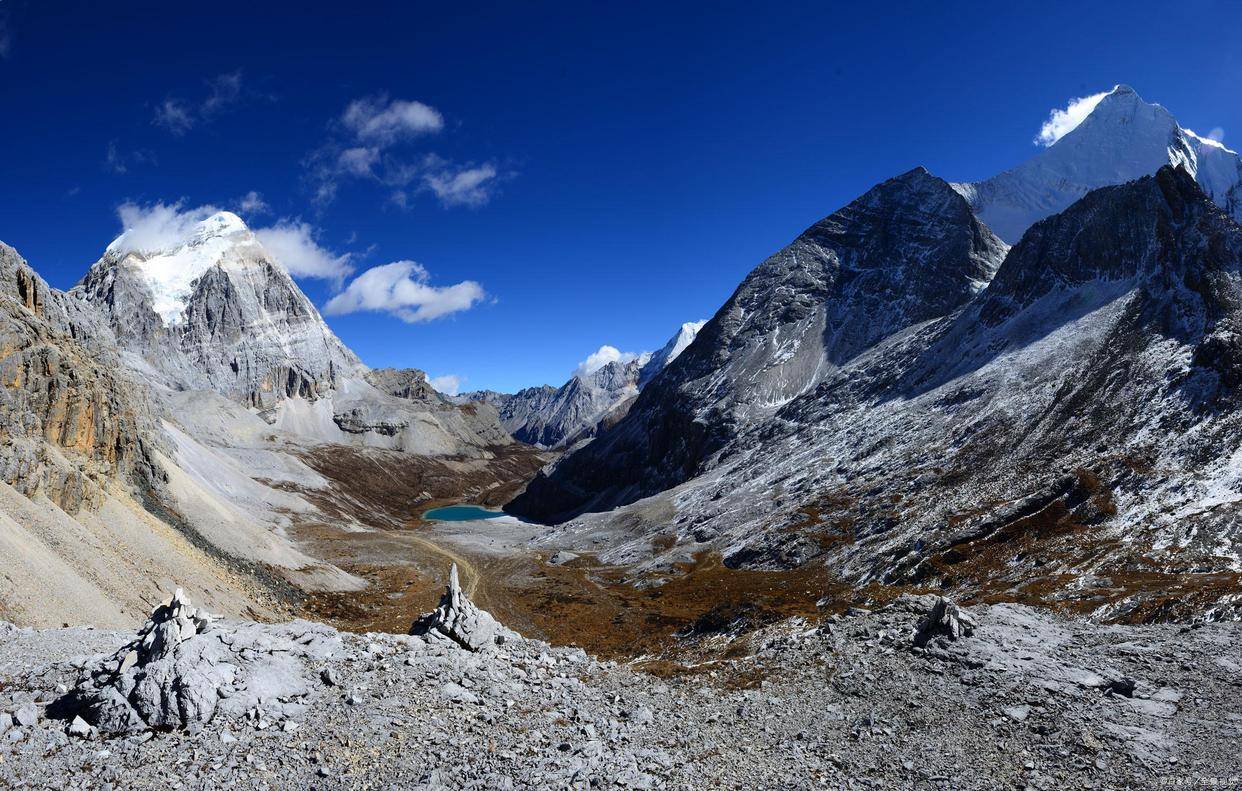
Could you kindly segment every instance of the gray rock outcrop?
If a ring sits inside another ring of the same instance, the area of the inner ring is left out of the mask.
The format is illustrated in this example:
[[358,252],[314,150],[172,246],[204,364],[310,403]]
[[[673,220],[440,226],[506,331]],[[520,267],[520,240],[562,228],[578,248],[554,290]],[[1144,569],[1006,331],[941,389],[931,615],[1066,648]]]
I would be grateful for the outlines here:
[[110,330],[93,310],[47,285],[13,249],[0,243],[0,392],[0,479],[28,496],[44,495],[69,513],[98,506],[110,481],[145,487],[158,486],[157,476],[151,472],[151,418],[143,394],[119,362]]
[[919,622],[913,641],[915,647],[924,647],[932,640],[940,638],[955,641],[962,637],[970,636],[974,632],[975,620],[962,610],[952,600],[937,596],[933,606]]
[[178,729],[199,727],[219,715],[233,717],[250,716],[287,717],[299,711],[299,699],[308,692],[311,676],[305,662],[329,656],[341,640],[334,630],[304,621],[270,627],[248,622],[220,622],[191,605],[179,589],[167,603],[158,606],[133,641],[85,672],[74,692],[85,719],[106,735],[149,729]]

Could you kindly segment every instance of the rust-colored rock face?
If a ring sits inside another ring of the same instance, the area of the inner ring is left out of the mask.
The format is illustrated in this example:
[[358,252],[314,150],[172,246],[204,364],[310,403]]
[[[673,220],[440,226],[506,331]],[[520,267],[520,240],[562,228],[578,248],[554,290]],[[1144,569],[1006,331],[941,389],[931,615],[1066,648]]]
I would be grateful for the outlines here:
[[104,342],[111,334],[92,314],[66,296],[51,290],[12,249],[0,244],[0,412],[5,418],[0,427],[0,479],[29,496],[42,494],[70,513],[98,505],[108,480],[130,480],[138,468],[146,469],[134,389],[117,359]]

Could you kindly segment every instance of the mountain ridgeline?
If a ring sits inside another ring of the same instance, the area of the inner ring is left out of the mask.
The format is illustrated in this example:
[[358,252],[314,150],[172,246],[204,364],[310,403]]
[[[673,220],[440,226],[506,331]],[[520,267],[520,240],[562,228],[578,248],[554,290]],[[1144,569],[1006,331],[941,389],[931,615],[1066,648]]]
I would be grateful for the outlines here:
[[[869,234],[843,237],[880,254],[894,274],[866,285],[894,305],[930,304],[896,295],[943,295],[928,311],[878,311],[878,304],[823,277],[843,256],[807,256],[805,245],[832,250],[815,228],[755,270],[681,358],[645,389],[624,420],[538,477],[509,507],[515,513],[553,522],[650,498],[673,509],[651,532],[674,525],[677,542],[719,547],[728,566],[791,567],[816,559],[851,581],[954,585],[973,595],[1048,590],[1099,616],[1144,618],[1227,609],[1234,589],[1223,580],[1242,550],[1238,451],[1242,437],[1242,226],[1210,199],[1186,168],[1165,166],[1149,177],[1091,192],[1063,212],[1036,223],[1009,252],[968,211],[910,213],[904,233],[874,222]],[[925,207],[931,177],[921,173],[890,181],[850,206],[895,206],[879,195],[901,193],[913,179]],[[917,268],[930,277],[911,281],[899,250],[923,249]],[[626,519],[624,509],[583,517],[585,525]],[[826,341],[801,363],[790,365],[811,339]],[[908,239],[968,239],[939,248]],[[631,542],[606,556],[617,562],[635,551]],[[1100,581],[1068,590],[1069,579]],[[838,212],[827,226],[840,229],[846,221]]]
[[969,201],[981,220],[1006,241],[1014,244],[1032,223],[1061,211],[1091,190],[1140,178],[1167,164],[1181,167],[1194,176],[1205,193],[1235,219],[1242,221],[1242,158],[1214,139],[1202,137],[1180,126],[1170,112],[1159,104],[1147,103],[1129,86],[1119,85],[1105,95],[1086,118],[1053,145],[1018,166],[981,182],[954,185]]
[[558,389],[547,385],[524,389],[513,394],[484,391],[471,392],[452,398],[457,403],[483,402],[497,409],[503,426],[518,441],[545,448],[566,448],[591,439],[601,430],[611,426],[624,417],[639,392],[688,347],[706,321],[684,323],[662,348],[653,354],[642,354],[633,359],[611,361],[592,371],[577,373]]
[[622,421],[586,448],[562,461],[553,473],[538,477],[510,507],[517,514],[551,521],[584,509],[606,509],[661,491],[701,473],[704,463],[747,427],[760,422],[875,343],[914,324],[941,316],[968,302],[992,276],[1008,248],[974,217],[966,201],[947,183],[920,168],[883,183],[801,234],[795,241],[756,268],[671,367],[651,381]]

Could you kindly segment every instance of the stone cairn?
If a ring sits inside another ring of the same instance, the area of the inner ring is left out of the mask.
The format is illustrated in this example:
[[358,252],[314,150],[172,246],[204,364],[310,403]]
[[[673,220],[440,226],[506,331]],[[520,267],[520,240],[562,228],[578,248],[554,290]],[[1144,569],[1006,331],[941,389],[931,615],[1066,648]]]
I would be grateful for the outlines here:
[[500,624],[487,612],[477,607],[468,597],[460,586],[456,563],[451,566],[447,588],[436,610],[422,615],[414,621],[409,633],[433,639],[448,640],[466,650],[477,652],[519,636]]

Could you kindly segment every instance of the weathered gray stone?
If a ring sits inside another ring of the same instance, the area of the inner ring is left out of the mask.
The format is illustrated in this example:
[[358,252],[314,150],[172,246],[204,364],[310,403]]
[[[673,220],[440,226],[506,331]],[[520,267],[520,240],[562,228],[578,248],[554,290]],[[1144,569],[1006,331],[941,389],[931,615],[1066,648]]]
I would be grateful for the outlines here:
[[39,709],[33,704],[28,703],[16,709],[15,720],[19,725],[26,727],[31,727],[37,724],[40,717]]
[[919,623],[913,642],[916,647],[924,646],[933,639],[942,637],[952,641],[972,634],[975,625],[973,619],[959,608],[950,600],[943,597],[937,597],[935,604]]
[[269,715],[281,715],[296,708],[290,701],[310,691],[305,659],[325,659],[341,641],[338,635],[327,627],[300,622],[266,627],[251,623],[220,625],[212,617],[190,606],[179,589],[169,602],[157,608],[134,641],[89,671],[79,684],[77,694],[86,704],[85,718],[105,733],[121,733],[148,728],[192,728],[211,721],[218,714],[239,718],[262,702]]
[[72,736],[83,738],[89,738],[91,734],[91,726],[79,716],[75,716],[72,721],[68,729],[68,733]]
[[499,624],[489,613],[478,608],[466,595],[460,586],[456,563],[451,566],[448,585],[437,610],[420,616],[412,625],[411,634],[442,638],[470,651],[479,651],[494,645],[501,639],[518,636]]

